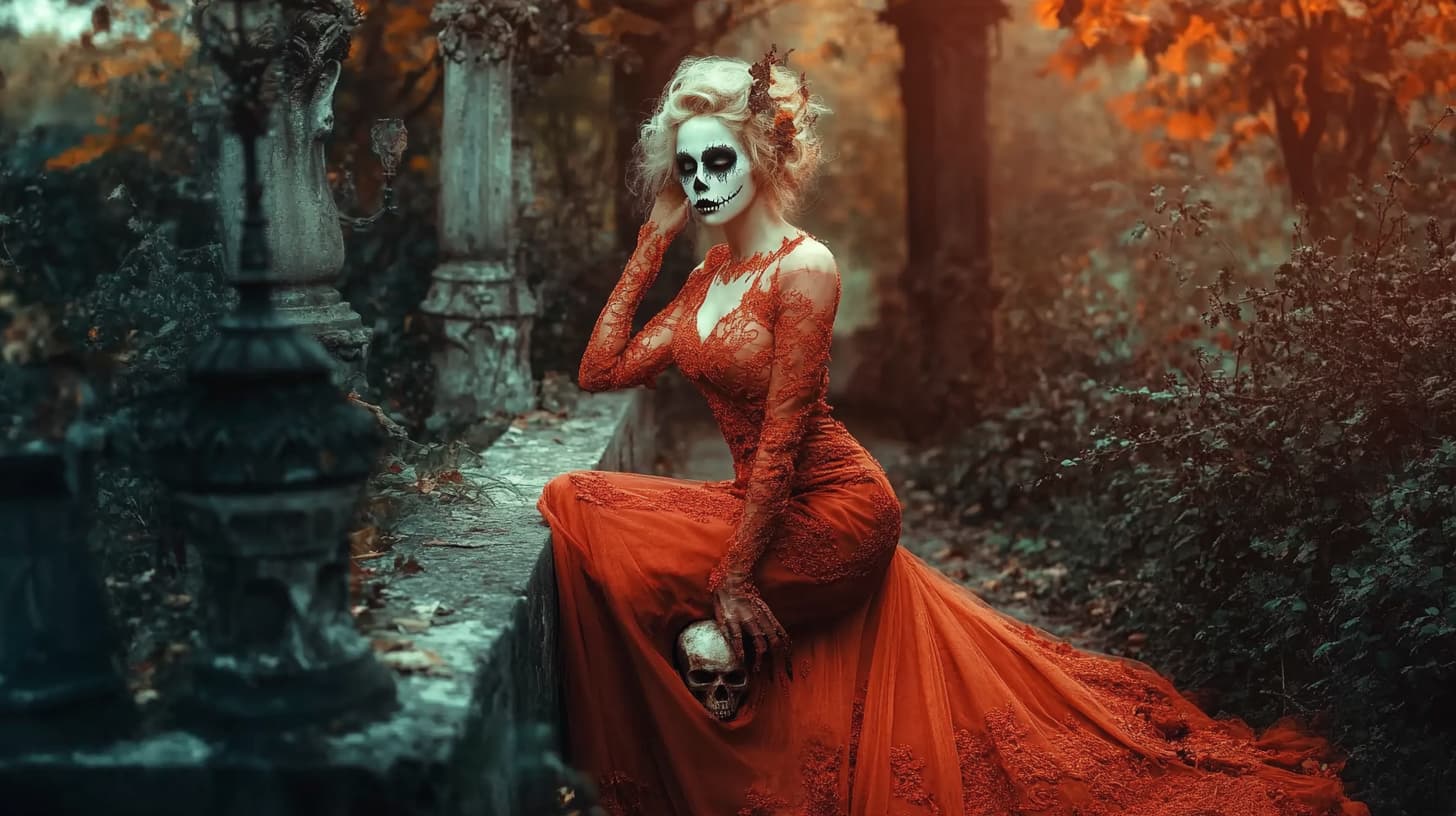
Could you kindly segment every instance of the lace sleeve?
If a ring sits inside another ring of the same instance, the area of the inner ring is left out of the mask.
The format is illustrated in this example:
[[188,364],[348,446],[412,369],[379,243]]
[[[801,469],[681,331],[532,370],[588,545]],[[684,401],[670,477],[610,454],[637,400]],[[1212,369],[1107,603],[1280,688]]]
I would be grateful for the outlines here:
[[631,334],[632,322],[644,296],[659,272],[664,255],[675,234],[663,232],[650,220],[640,228],[636,247],[599,317],[580,363],[578,381],[581,388],[588,391],[616,390],[641,385],[651,386],[670,362],[672,329],[682,307],[682,292],[657,315],[653,317],[635,337]]
[[743,512],[726,552],[709,579],[709,591],[715,591],[727,580],[748,582],[754,566],[766,548],[774,521],[786,506],[802,440],[817,407],[823,406],[828,380],[827,368],[834,320],[840,296],[840,278],[831,257],[804,267],[782,270],[774,281],[776,312],[772,320],[773,351],[763,423],[746,490]]

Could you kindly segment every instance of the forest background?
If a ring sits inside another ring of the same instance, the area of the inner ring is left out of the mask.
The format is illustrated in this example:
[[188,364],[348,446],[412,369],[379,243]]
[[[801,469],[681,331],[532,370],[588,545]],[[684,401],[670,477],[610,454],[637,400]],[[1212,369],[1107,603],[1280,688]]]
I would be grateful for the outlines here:
[[[1200,695],[1204,706],[1261,725],[1288,714],[1311,718],[1349,755],[1347,778],[1378,816],[1428,816],[1456,810],[1456,319],[1456,138],[1456,5],[1438,0],[1013,0],[990,32],[989,75],[986,96],[992,309],[964,320],[993,327],[994,345],[968,369],[916,369],[928,381],[884,389],[880,372],[930,304],[907,262],[906,108],[898,78],[905,52],[880,0],[580,2],[554,9],[572,42],[527,54],[516,109],[530,185],[522,203],[520,262],[543,299],[532,347],[535,372],[570,371],[625,255],[620,132],[643,113],[624,92],[674,50],[755,58],[776,41],[835,112],[823,122],[832,156],[802,223],[835,251],[846,279],[833,372],[841,404],[872,417],[909,416],[917,453],[909,498],[949,521],[948,550],[1010,564],[1003,581],[1048,608],[1081,620],[1104,649],[1143,658]],[[29,383],[18,370],[45,359],[82,359],[118,427],[177,384],[183,362],[226,302],[207,190],[188,113],[199,83],[181,1],[123,0],[67,5],[32,0],[0,23],[0,279],[7,434],[19,432]],[[403,215],[349,237],[341,289],[374,329],[369,394],[410,430],[427,437],[432,383],[426,330],[418,313],[437,251],[434,220],[442,74],[427,3],[368,0],[336,100],[338,128],[329,149],[338,196],[358,210],[377,199],[367,129],[377,116],[402,116],[411,132],[399,193]],[[165,568],[153,480],[143,469],[108,473],[101,509],[112,537],[97,547],[117,575]],[[971,384],[950,415],[921,411],[947,383]],[[662,304],[680,278],[665,273],[647,307]],[[935,156],[953,171],[961,157]]]

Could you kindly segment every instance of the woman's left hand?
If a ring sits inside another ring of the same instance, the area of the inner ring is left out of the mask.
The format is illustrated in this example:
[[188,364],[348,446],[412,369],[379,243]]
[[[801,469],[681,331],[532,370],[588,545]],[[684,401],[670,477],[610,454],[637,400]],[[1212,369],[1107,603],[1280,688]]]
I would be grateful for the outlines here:
[[751,643],[753,647],[753,670],[757,671],[774,655],[782,656],[786,675],[793,677],[788,652],[790,643],[787,632],[748,579],[726,580],[714,593],[715,616],[718,624],[740,661],[745,659],[746,647]]

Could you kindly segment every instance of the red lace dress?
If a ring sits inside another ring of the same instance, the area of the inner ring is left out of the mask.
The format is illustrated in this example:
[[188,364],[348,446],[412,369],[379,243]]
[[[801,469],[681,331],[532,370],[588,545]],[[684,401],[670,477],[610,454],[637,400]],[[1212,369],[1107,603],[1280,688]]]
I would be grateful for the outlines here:
[[[538,503],[553,532],[570,762],[596,776],[607,813],[649,816],[831,816],[1056,814],[1074,816],[1369,816],[1366,807],[1347,799],[1322,741],[1285,722],[1258,736],[1238,722],[1212,720],[1142,663],[1075,649],[1058,638],[1004,615],[898,546],[900,506],[880,467],[835,418],[825,402],[828,352],[840,285],[832,264],[779,263],[802,238],[729,271],[753,276],[744,301],[700,340],[696,317],[713,277],[733,261],[724,245],[713,247],[671,304],[633,337],[630,323],[671,239],[649,223],[599,322],[581,366],[580,383],[591,391],[649,384],[674,362],[706,397],[733,455],[735,479],[710,483],[637,474],[580,470],[553,479]],[[677,633],[690,622],[713,617],[709,577],[731,565],[751,565],[758,590],[793,638],[794,678],[756,677],[748,700],[733,721],[719,722],[691,694],[672,663]]]

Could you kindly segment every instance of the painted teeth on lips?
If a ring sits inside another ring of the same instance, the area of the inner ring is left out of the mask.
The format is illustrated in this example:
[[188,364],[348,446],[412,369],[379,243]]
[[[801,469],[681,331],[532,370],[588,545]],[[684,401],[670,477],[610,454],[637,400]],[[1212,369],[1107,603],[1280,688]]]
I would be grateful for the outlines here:
[[725,204],[735,198],[741,192],[741,188],[732,194],[720,200],[714,200],[703,198],[699,199],[694,203],[694,207],[702,214],[709,214],[719,209]]

